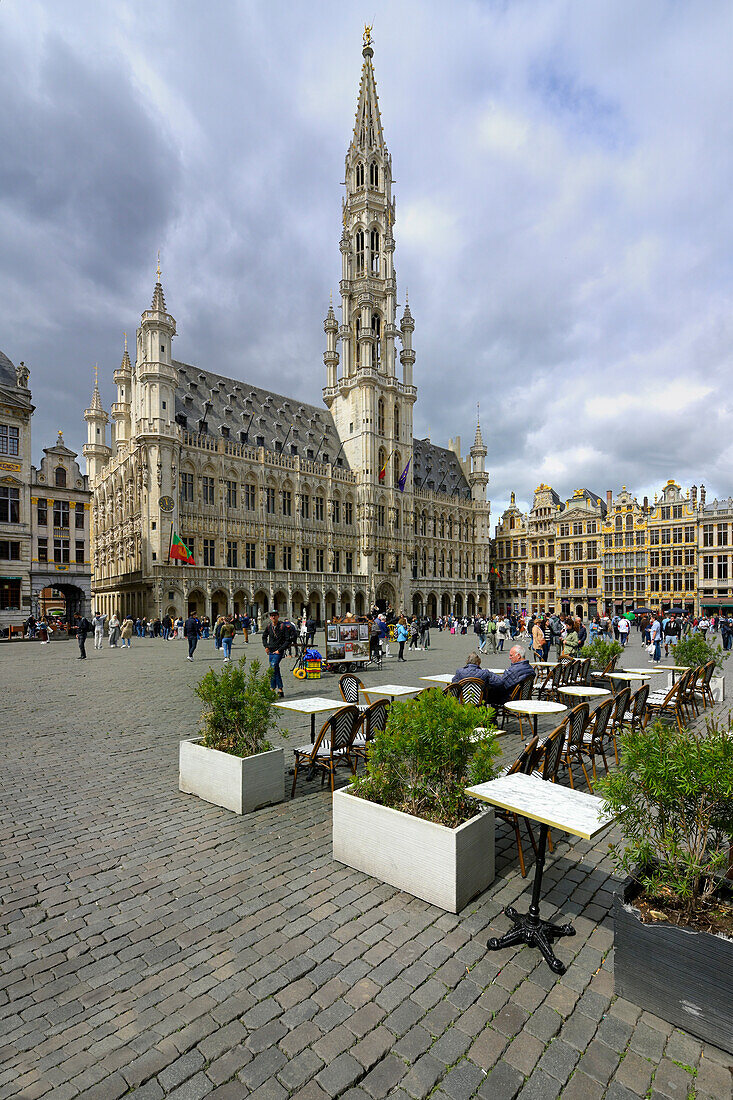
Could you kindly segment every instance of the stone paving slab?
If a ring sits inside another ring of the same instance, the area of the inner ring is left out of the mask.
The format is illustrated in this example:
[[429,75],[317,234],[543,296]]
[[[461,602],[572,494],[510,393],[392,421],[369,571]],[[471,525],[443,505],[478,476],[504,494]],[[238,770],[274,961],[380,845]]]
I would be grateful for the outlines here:
[[[177,791],[177,741],[197,731],[198,706],[191,685],[216,658],[211,643],[200,643],[194,665],[185,661],[186,643],[134,640],[131,651],[104,649],[77,664],[74,642],[0,645],[0,678],[3,688],[2,850],[0,854],[0,1097],[133,1097],[137,1100],[258,1097],[347,1098],[522,1098],[731,1097],[731,1058],[615,996],[613,987],[612,868],[606,852],[613,829],[595,843],[558,841],[547,868],[547,905],[573,918],[578,934],[556,946],[570,970],[558,980],[529,948],[489,954],[485,939],[506,930],[505,903],[527,904],[531,878],[521,879],[513,837],[500,822],[497,827],[497,877],[493,886],[455,917],[332,861],[330,793],[302,778],[294,799],[241,818]],[[419,676],[456,669],[476,640],[432,632],[433,648],[363,677],[369,683],[420,683]],[[303,684],[285,675],[287,695],[338,694],[336,677]],[[281,722],[293,735],[283,745],[300,745],[310,720],[288,715]],[[514,734],[502,740],[507,760],[514,759],[521,742]],[[646,660],[635,643],[622,662],[633,666]],[[245,652],[264,655],[256,636]],[[506,653],[485,662],[507,664]]]

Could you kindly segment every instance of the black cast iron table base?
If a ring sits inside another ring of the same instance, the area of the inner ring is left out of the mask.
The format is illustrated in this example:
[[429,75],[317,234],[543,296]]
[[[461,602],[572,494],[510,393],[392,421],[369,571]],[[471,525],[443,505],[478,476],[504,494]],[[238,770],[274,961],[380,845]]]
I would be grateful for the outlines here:
[[552,944],[556,938],[575,935],[575,929],[571,924],[559,925],[543,919],[539,915],[539,904],[544,866],[546,842],[549,826],[542,822],[537,856],[531,903],[527,915],[519,914],[513,907],[507,906],[504,911],[512,921],[515,927],[500,938],[493,937],[489,939],[487,945],[489,950],[497,950],[520,944],[525,944],[538,948],[553,972],[560,975],[566,972],[566,965],[554,955],[552,948]]

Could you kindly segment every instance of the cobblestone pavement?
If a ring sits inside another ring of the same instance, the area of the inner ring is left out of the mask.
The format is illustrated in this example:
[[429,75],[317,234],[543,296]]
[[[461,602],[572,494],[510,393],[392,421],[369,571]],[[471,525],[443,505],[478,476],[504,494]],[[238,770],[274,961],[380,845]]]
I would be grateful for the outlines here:
[[[176,1098],[347,1098],[353,1100],[444,1098],[619,1100],[638,1096],[728,1099],[731,1095],[731,1058],[614,996],[609,832],[594,844],[558,842],[548,863],[544,913],[557,909],[576,923],[577,935],[556,945],[559,955],[572,966],[559,980],[530,948],[488,954],[485,939],[508,929],[502,906],[517,901],[526,906],[531,878],[522,880],[507,827],[497,824],[497,879],[465,912],[455,917],[332,861],[329,790],[303,780],[294,800],[241,818],[177,790],[177,741],[196,731],[198,707],[190,687],[213,657],[212,642],[200,644],[195,664],[186,662],[184,644],[134,640],[131,651],[89,648],[87,664],[77,662],[74,642],[14,643],[0,646],[3,746],[0,962],[0,1097]],[[460,666],[475,640],[433,633],[433,649],[364,676],[370,682],[420,683],[419,676]],[[286,675],[287,694],[337,694],[335,677],[300,685]],[[294,718],[290,746],[308,741],[307,719]],[[506,759],[516,756],[518,738],[505,737]],[[624,663],[645,660],[637,644]],[[247,652],[262,655],[258,637]],[[484,663],[506,664],[505,655]]]

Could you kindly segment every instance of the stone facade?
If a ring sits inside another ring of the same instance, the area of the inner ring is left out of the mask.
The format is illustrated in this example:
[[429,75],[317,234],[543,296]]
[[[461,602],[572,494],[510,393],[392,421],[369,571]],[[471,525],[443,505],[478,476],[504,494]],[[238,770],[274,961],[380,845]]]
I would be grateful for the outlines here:
[[[115,377],[119,399],[113,404],[111,440],[107,443],[108,418],[96,386],[86,416],[89,438],[84,450],[94,494],[92,531],[95,602],[105,611],[149,615],[192,610],[210,615],[247,609],[260,615],[273,606],[297,616],[306,607],[318,620],[351,611],[361,615],[374,604],[436,615],[451,610],[459,613],[489,610],[490,507],[486,499],[486,450],[479,425],[468,457],[461,456],[459,436],[446,449],[413,437],[414,381],[413,318],[407,302],[398,326],[391,158],[384,141],[370,46],[365,44],[355,128],[347,154],[341,241],[341,324],[330,306],[325,322],[326,410],[176,361],[171,350],[177,324],[167,310],[159,271],[151,308],[142,314],[133,364],[126,349]],[[171,532],[183,538],[197,564],[169,563]]]
[[0,351],[0,629],[19,625],[31,611],[30,571],[32,552],[30,493],[31,471],[31,420],[34,409],[28,384],[29,372],[22,362],[17,367]]
[[[551,610],[576,613],[588,618],[598,612],[618,613],[643,606],[664,610],[675,607],[694,613],[733,604],[733,575],[726,541],[733,536],[733,515],[727,500],[705,507],[705,486],[684,491],[670,478],[651,504],[646,496],[641,504],[624,485],[615,498],[610,490],[605,499],[586,489],[579,489],[563,503],[553,489],[543,484],[536,490],[532,509],[524,516],[516,506],[514,496],[497,527],[494,548],[495,564],[499,574],[494,601],[498,610]],[[527,556],[520,555],[526,531]],[[526,591],[514,579],[527,578]]]

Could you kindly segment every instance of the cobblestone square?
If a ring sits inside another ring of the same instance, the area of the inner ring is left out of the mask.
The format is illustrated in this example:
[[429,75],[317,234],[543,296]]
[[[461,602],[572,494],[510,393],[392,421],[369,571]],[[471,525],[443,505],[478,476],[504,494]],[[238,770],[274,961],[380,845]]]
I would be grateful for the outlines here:
[[[332,861],[330,791],[302,778],[293,799],[242,818],[178,791],[177,742],[196,732],[199,706],[191,687],[216,657],[212,642],[200,642],[193,665],[186,661],[186,643],[134,639],[131,650],[111,649],[106,646],[79,663],[73,641],[0,645],[3,710],[0,1032],[0,1097],[159,1098],[305,1098],[540,1097],[691,1097],[725,1100],[731,1096],[731,1058],[614,996],[613,978],[612,867],[606,851],[614,829],[592,844],[558,837],[547,867],[544,915],[556,908],[575,923],[577,934],[555,948],[570,969],[558,979],[530,948],[490,954],[485,940],[506,930],[505,904],[528,904],[532,867],[523,881],[510,829],[497,822],[497,878],[490,888],[455,917]],[[456,670],[476,640],[432,632],[432,648],[364,675],[366,685],[390,682],[424,686],[420,676]],[[300,683],[286,673],[287,698],[312,694],[338,697],[337,678]],[[283,713],[287,768],[294,747],[308,740],[309,718]],[[237,637],[234,655],[264,656],[258,635],[245,647]],[[647,661],[635,637],[622,662],[631,667]],[[512,733],[501,740],[507,762],[514,759],[521,741]],[[508,664],[507,653],[483,659],[488,667]]]

